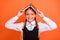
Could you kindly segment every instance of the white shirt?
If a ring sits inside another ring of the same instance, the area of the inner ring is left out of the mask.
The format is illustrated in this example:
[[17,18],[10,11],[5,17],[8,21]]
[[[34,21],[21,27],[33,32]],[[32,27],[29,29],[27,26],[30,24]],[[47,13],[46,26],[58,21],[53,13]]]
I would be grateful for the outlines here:
[[[56,29],[57,27],[56,23],[54,22],[50,19],[46,17],[43,18],[43,20],[47,23],[43,23],[39,22],[37,23],[38,25],[39,31],[42,32],[52,30]],[[22,28],[24,27],[24,22],[19,23],[15,23],[19,17],[16,16],[12,18],[5,23],[5,27],[10,29],[22,32]],[[32,23],[27,22],[26,25],[27,29],[30,31],[32,31],[36,25],[35,22],[35,21],[30,22]],[[32,25],[31,26],[31,24],[32,24]],[[29,28],[29,26],[30,26],[30,27]]]
[[26,22],[26,28],[30,31],[32,31],[36,25],[36,22],[34,21],[30,22],[32,23]]

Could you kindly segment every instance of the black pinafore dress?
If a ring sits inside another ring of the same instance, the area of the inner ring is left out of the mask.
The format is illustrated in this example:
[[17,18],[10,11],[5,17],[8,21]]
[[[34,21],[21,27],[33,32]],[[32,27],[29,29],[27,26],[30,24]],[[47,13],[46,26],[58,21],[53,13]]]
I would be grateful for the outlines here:
[[24,26],[23,33],[23,40],[39,40],[38,35],[38,28],[37,27],[33,27],[35,28],[31,31],[30,31],[25,27]]

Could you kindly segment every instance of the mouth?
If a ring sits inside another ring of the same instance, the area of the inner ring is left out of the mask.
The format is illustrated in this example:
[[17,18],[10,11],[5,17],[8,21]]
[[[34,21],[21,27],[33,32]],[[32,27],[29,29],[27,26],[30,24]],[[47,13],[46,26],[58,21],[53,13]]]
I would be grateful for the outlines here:
[[31,18],[27,18],[30,20],[34,19],[30,17]]

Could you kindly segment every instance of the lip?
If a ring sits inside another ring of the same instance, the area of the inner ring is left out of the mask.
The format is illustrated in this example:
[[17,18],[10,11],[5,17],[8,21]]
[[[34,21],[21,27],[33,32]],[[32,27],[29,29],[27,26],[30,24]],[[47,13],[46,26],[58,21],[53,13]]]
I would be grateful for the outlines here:
[[27,18],[30,19],[34,19],[32,18]]

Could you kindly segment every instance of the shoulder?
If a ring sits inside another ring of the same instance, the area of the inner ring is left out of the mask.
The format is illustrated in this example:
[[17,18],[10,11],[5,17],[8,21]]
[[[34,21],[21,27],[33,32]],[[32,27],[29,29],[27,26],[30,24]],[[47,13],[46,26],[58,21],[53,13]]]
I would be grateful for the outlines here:
[[25,23],[24,22],[20,22],[18,26],[19,29],[22,29],[23,28]]
[[40,22],[38,22],[38,27],[39,29],[44,28],[44,23]]

